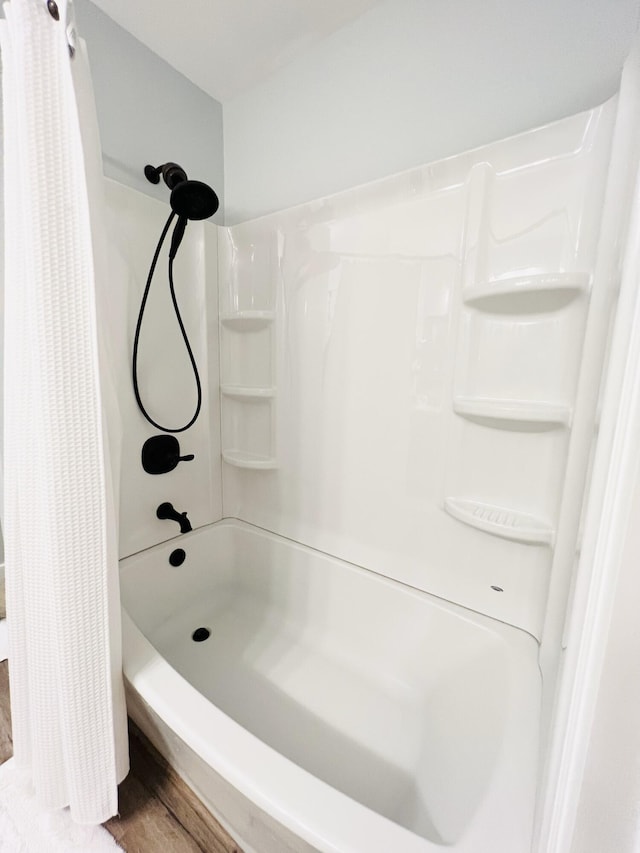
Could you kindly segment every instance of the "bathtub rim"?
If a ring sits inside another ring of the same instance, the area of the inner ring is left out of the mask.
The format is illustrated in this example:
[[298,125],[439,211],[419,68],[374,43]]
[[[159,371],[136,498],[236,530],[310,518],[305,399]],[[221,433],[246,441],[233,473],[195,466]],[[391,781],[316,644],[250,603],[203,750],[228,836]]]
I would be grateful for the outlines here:
[[[450,847],[460,852],[476,850],[478,824],[486,823],[474,816],[462,837],[453,847],[427,839],[381,815],[320,779],[269,746],[226,714],[200,692],[163,658],[138,627],[122,603],[123,669],[127,682],[177,736],[240,793],[290,831],[323,853],[386,853],[391,849],[402,849],[404,853],[425,853]],[[355,570],[369,574],[376,581],[418,597],[458,618],[495,633],[511,646],[515,643],[521,656],[535,648],[537,665],[537,641],[525,631],[401,583],[374,572],[237,519],[227,518],[199,528],[179,538],[181,542],[220,527],[233,527],[282,542],[303,552],[310,551]],[[122,559],[119,568],[125,572],[127,565],[149,558],[157,551],[174,547],[177,540],[173,539]],[[487,787],[483,800],[494,801],[493,789],[499,781],[494,774]],[[215,742],[204,735],[216,731]],[[322,818],[331,814],[331,821]]]

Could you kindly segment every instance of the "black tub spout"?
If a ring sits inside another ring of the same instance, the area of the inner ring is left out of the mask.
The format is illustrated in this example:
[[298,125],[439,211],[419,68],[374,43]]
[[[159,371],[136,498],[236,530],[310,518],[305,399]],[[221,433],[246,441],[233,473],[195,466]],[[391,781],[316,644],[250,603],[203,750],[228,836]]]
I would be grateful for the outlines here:
[[186,512],[180,513],[176,510],[170,502],[164,502],[158,506],[156,513],[157,517],[162,520],[167,519],[173,520],[179,523],[181,533],[186,533],[191,531],[192,527]]

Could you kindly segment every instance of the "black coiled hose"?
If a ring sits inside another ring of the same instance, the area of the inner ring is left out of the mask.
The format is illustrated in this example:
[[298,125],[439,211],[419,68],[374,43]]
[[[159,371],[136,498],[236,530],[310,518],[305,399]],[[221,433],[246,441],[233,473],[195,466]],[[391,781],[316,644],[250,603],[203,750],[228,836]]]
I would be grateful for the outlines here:
[[171,298],[176,316],[192,367],[197,389],[197,403],[195,412],[187,424],[179,428],[170,428],[157,423],[147,412],[141,398],[138,380],[137,369],[139,338],[146,304],[158,259],[168,231],[176,214],[172,212],[163,229],[154,253],[141,303],[136,326],[133,347],[133,359],[132,374],[134,394],[139,408],[146,420],[156,428],[166,433],[179,433],[185,431],[194,424],[199,415],[202,402],[202,389],[198,369],[186,331],[180,313],[176,297],[173,279],[173,251],[170,255],[168,265],[169,286]]

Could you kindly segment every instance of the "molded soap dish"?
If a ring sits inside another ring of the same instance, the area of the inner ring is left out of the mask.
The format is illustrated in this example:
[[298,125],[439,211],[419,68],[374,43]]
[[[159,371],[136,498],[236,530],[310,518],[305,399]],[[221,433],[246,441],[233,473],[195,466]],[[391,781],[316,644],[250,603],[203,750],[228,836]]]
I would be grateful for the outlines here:
[[488,421],[494,426],[509,429],[530,427],[539,430],[567,426],[571,424],[572,411],[570,406],[559,403],[528,401],[524,400],[457,396],[453,400],[453,409],[457,414],[470,420]]
[[563,273],[520,274],[476,283],[466,286],[463,290],[463,298],[466,303],[479,309],[495,313],[544,313],[561,309],[589,288],[590,274],[585,272]]
[[222,452],[222,458],[224,462],[233,466],[241,468],[259,470],[267,470],[277,468],[277,462],[275,458],[271,457],[263,457],[253,454],[231,450]]
[[254,332],[265,328],[273,322],[275,318],[275,312],[271,311],[265,311],[254,310],[225,314],[221,315],[220,320],[224,327],[240,332]]
[[554,537],[554,531],[552,527],[540,519],[533,516],[506,508],[479,502],[471,499],[461,498],[446,498],[444,506],[446,512],[459,521],[473,527],[496,536],[525,544],[540,545],[553,545]]
[[241,400],[267,400],[273,398],[276,390],[272,387],[256,387],[222,384],[220,390],[222,395],[228,397]]

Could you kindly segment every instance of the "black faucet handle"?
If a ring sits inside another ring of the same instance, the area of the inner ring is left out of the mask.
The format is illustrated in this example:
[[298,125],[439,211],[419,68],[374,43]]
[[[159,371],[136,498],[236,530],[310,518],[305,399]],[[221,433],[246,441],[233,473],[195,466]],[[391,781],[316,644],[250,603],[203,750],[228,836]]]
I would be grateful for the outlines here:
[[194,459],[194,454],[180,455],[180,447],[177,438],[172,435],[155,435],[146,440],[142,448],[141,459],[143,469],[150,474],[162,474],[170,472],[182,461],[190,461]]

